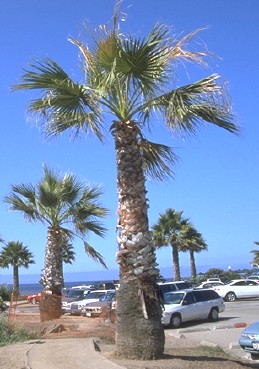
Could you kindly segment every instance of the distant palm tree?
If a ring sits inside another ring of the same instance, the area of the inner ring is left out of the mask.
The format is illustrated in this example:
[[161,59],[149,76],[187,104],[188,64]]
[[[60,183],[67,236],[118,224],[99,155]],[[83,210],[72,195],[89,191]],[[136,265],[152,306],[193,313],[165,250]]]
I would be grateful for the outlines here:
[[70,264],[72,264],[75,260],[75,253],[74,248],[70,242],[69,244],[69,241],[67,237],[66,236],[62,242],[61,249],[62,265],[62,287],[64,287],[64,282],[63,267],[63,263]]
[[[252,261],[251,262],[252,265],[255,266],[259,266],[259,250],[255,249],[254,249],[249,252],[254,254],[254,257]],[[255,241],[254,244],[257,244],[255,245],[259,246],[259,242]]]
[[186,235],[190,228],[190,222],[188,218],[182,218],[183,211],[177,211],[173,209],[167,209],[164,214],[160,214],[157,224],[153,225],[154,239],[154,243],[157,248],[169,246],[172,248],[173,267],[174,275],[173,274],[174,280],[179,280],[181,279],[179,259],[179,252],[187,246],[187,240]]
[[201,233],[197,231],[193,225],[190,225],[188,230],[187,231],[184,236],[185,240],[182,247],[181,246],[181,251],[185,251],[189,252],[190,257],[191,277],[195,279],[197,275],[196,266],[194,253],[196,252],[198,253],[202,251],[207,250],[208,246],[203,238]]
[[29,251],[28,247],[23,245],[23,243],[18,241],[11,241],[6,243],[6,244],[2,249],[0,253],[0,267],[5,268],[9,268],[9,266],[13,266],[13,294],[16,298],[19,294],[19,268],[22,267],[28,269],[30,264],[36,263],[33,258],[33,254]]
[[[151,132],[151,121],[155,122],[155,132],[160,129],[160,116],[165,123],[168,131],[177,131],[183,134],[194,134],[202,123],[210,123],[233,133],[238,133],[238,128],[233,122],[233,118],[224,88],[217,82],[219,76],[214,74],[186,86],[175,87],[175,73],[177,61],[191,61],[204,65],[204,52],[187,50],[186,46],[199,30],[194,31],[178,40],[171,34],[170,28],[163,25],[155,25],[147,36],[139,37],[124,35],[118,23],[120,0],[116,0],[112,27],[100,26],[95,37],[92,32],[92,46],[71,38],[70,41],[79,48],[85,81],[81,83],[74,82],[62,68],[50,58],[35,62],[23,75],[19,84],[13,86],[15,90],[38,90],[41,94],[30,102],[29,111],[42,119],[43,127],[47,136],[54,137],[68,130],[75,133],[93,133],[102,141],[106,132],[110,131],[115,142],[117,171],[118,205],[119,227],[117,261],[120,267],[120,288],[118,292],[117,327],[116,338],[117,352],[124,357],[148,359],[160,357],[164,349],[164,330],[161,323],[161,309],[157,292],[157,279],[159,275],[154,249],[152,235],[149,229],[145,180],[147,176],[163,180],[172,174],[171,166],[175,161],[175,156],[171,148],[165,145],[152,142],[145,137],[146,133]],[[111,114],[112,124],[108,120],[107,112]],[[103,126],[104,119],[108,125],[108,130]]]
[[107,216],[107,209],[99,205],[98,201],[101,194],[100,188],[87,186],[79,182],[74,175],[67,173],[63,176],[49,170],[45,165],[44,170],[44,176],[37,185],[27,184],[13,185],[11,195],[5,197],[5,201],[10,205],[11,210],[19,211],[24,215],[25,219],[32,222],[39,221],[48,227],[47,242],[45,254],[45,264],[41,280],[44,288],[43,289],[40,303],[41,321],[57,318],[62,315],[61,306],[61,290],[63,283],[62,253],[64,254],[64,238],[72,239],[76,237],[82,240],[87,255],[99,262],[106,268],[103,258],[85,239],[90,231],[103,238],[105,229],[97,219]]

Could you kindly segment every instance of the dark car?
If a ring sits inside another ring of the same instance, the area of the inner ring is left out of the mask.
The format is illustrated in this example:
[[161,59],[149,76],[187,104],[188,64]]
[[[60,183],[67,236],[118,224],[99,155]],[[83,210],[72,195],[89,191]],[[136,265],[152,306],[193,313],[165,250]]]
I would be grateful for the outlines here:
[[258,321],[254,323],[245,328],[242,332],[239,341],[240,347],[246,352],[250,353],[251,357],[251,359],[255,360],[259,360],[259,321]]

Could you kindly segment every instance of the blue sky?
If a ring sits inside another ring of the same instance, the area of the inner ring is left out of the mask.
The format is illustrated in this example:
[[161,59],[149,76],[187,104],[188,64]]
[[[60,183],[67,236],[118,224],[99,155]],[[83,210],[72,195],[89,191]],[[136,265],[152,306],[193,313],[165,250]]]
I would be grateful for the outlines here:
[[[259,58],[258,38],[259,32],[259,2],[255,0],[238,0],[234,2],[223,0],[124,0],[122,8],[127,15],[126,21],[121,23],[122,32],[145,35],[156,22],[162,22],[173,27],[173,34],[184,35],[197,28],[209,27],[198,35],[195,41],[204,44],[214,55],[207,59],[210,67],[205,69],[186,64],[177,71],[178,85],[194,82],[214,72],[220,74],[228,81],[236,122],[243,129],[239,137],[213,127],[203,126],[195,137],[187,139],[169,135],[162,127],[162,122],[156,122],[158,129],[154,129],[152,139],[173,146],[180,159],[174,170],[176,178],[166,183],[147,183],[150,204],[149,215],[150,227],[156,222],[160,214],[170,207],[184,212],[184,216],[189,218],[203,235],[208,245],[208,251],[196,255],[198,272],[210,267],[235,268],[240,266],[249,268],[252,257],[250,250],[256,247],[253,242],[259,240],[259,197],[257,187],[259,180],[258,168],[259,156],[258,134],[259,128],[257,113],[259,76],[258,72]],[[23,92],[10,92],[10,86],[17,83],[24,67],[38,58],[48,56],[60,63],[67,72],[76,79],[82,81],[77,48],[67,41],[68,36],[87,39],[83,24],[89,22],[92,28],[106,23],[111,19],[114,1],[109,0],[9,0],[2,0],[0,5],[1,77],[0,89],[1,111],[0,141],[1,153],[1,198],[9,194],[12,183],[37,183],[42,175],[42,164],[62,172],[70,171],[86,182],[95,185],[101,184],[104,192],[102,203],[110,209],[110,215],[104,223],[108,230],[105,240],[90,236],[89,240],[104,257],[110,270],[119,270],[114,258],[117,248],[115,231],[117,202],[115,156],[113,143],[108,133],[106,144],[102,145],[92,137],[81,137],[73,142],[65,135],[48,142],[26,113],[28,102],[33,95]],[[34,253],[36,263],[27,270],[21,269],[21,274],[40,274],[44,264],[44,255],[46,240],[46,229],[43,225],[26,223],[21,214],[8,211],[8,206],[2,202],[0,209],[0,234],[7,241],[21,241]],[[87,258],[80,243],[75,242],[76,262],[71,266],[65,266],[65,273],[81,272],[84,280],[84,273],[103,270],[100,266]],[[161,269],[172,265],[171,248],[166,248],[157,253],[158,262]],[[181,267],[188,271],[188,255],[180,254]],[[11,270],[0,269],[0,282],[4,275],[11,274]]]

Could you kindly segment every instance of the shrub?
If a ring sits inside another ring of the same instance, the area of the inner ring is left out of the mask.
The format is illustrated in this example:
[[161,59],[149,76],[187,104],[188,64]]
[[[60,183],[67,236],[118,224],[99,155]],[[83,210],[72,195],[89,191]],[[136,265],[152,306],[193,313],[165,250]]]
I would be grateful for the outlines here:
[[24,327],[17,326],[10,324],[9,323],[7,316],[3,314],[0,314],[0,346],[4,346],[13,343],[27,341],[25,340],[36,338],[35,335]]
[[9,290],[6,284],[2,284],[1,286],[0,284],[0,297],[1,297],[3,301],[10,301],[11,299],[11,292],[12,294],[11,290]]

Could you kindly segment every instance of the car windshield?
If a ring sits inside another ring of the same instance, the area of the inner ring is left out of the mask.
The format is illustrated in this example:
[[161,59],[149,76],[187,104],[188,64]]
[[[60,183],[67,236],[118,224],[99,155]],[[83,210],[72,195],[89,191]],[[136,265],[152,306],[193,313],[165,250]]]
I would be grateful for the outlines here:
[[186,294],[182,293],[178,292],[180,293],[166,293],[164,296],[164,304],[181,304],[182,301],[185,295]]

